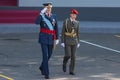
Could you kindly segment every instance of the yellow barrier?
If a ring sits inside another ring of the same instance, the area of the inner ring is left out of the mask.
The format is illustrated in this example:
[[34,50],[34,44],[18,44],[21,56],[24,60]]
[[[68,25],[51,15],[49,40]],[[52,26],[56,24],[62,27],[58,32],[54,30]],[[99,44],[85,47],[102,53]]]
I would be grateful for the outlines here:
[[120,38],[120,35],[114,35],[119,38]]
[[15,80],[11,78],[1,74],[0,73],[0,77],[4,78],[8,80]]

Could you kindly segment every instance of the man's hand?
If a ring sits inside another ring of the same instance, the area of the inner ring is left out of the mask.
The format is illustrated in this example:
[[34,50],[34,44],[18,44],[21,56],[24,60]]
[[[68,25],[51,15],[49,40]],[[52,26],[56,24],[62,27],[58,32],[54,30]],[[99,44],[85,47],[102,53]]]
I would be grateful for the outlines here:
[[46,7],[42,9],[40,13],[40,15],[45,13],[47,9],[47,7]]
[[60,46],[65,47],[65,44],[63,43],[60,44],[62,45]]

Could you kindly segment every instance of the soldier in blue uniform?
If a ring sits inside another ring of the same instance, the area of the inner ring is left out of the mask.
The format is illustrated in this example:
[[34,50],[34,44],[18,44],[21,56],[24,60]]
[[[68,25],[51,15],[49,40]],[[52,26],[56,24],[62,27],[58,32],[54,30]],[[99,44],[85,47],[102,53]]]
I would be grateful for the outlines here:
[[39,41],[39,42],[41,45],[43,59],[42,60],[41,66],[39,68],[43,76],[44,74],[45,78],[45,79],[49,79],[49,67],[48,62],[52,54],[53,50],[55,47],[55,45],[59,43],[58,36],[59,38],[58,30],[58,26],[57,22],[56,15],[51,13],[52,7],[52,3],[44,3],[44,5],[43,3],[44,7],[41,11],[39,16],[37,18],[35,22],[35,23],[40,25]]

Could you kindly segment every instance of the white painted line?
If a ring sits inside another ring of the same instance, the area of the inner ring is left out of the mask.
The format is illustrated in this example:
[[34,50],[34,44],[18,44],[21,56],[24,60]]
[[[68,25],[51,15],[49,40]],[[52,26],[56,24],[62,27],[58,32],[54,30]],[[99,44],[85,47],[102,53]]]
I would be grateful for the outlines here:
[[105,49],[111,51],[115,52],[120,53],[120,51],[118,50],[117,50],[103,46],[89,42],[88,41],[80,40],[80,42],[86,43],[97,47]]

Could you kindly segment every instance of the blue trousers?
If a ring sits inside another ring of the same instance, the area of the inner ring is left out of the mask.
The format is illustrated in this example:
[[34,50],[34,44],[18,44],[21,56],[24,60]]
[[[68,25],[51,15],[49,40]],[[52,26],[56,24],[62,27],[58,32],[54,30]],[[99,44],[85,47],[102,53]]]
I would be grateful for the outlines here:
[[42,53],[43,59],[42,57],[42,62],[40,68],[43,70],[44,74],[44,75],[48,76],[49,74],[49,67],[48,62],[52,54],[53,49],[53,45],[43,44],[41,44]]

